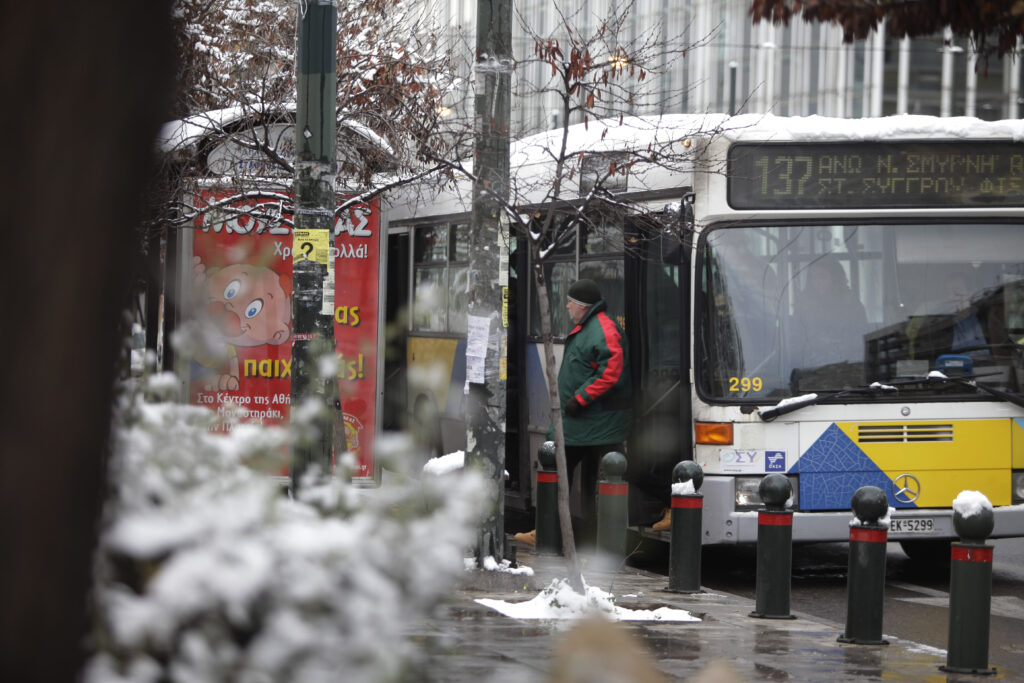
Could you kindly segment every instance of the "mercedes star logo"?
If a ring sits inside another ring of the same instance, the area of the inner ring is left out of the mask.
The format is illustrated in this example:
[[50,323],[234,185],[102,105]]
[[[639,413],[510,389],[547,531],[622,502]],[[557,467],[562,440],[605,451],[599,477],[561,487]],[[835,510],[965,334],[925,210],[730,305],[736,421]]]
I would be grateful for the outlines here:
[[920,496],[921,486],[919,480],[911,474],[901,474],[893,480],[892,491],[894,498],[898,501],[904,503],[912,503]]

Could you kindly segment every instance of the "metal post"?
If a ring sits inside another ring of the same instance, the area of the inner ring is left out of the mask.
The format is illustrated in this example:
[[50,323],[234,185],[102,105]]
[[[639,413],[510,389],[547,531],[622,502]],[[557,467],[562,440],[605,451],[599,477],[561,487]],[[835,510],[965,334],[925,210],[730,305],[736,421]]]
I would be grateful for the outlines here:
[[997,669],[988,667],[993,547],[984,543],[994,528],[994,513],[988,500],[976,492],[971,492],[974,497],[981,496],[984,502],[967,511],[958,504],[964,499],[965,491],[954,502],[954,526],[962,541],[951,544],[951,564],[949,630],[946,665],[938,667],[946,672],[990,675],[995,674]]
[[314,438],[301,440],[292,447],[291,486],[296,489],[306,468],[315,463],[324,472],[331,473],[334,414],[340,415],[337,377],[323,377],[317,366],[321,355],[334,354],[333,301],[333,260],[331,251],[334,222],[336,175],[336,119],[337,79],[336,75],[337,7],[334,0],[307,0],[299,3],[296,72],[297,77],[296,154],[294,185],[293,274],[292,319],[293,323],[291,405],[294,410],[312,396],[324,404],[324,410],[316,421],[317,433]]
[[612,451],[603,456],[600,465],[600,474],[597,504],[597,546],[598,550],[618,558],[624,558],[626,547],[626,533],[628,522],[628,485],[623,479],[627,464],[624,454]]
[[734,60],[729,62],[729,113],[732,117],[736,115],[736,98],[737,76],[737,70],[738,66],[737,62]]
[[792,485],[785,475],[774,473],[763,478],[759,486],[759,494],[766,508],[758,514],[758,525],[755,610],[749,616],[757,618],[782,619],[794,619],[790,612],[791,577],[792,571],[792,511],[784,511],[784,506],[792,491]]
[[683,593],[701,593],[702,512],[703,506],[703,497],[699,490],[703,480],[703,472],[699,465],[692,461],[682,461],[673,468],[670,555],[668,591]]
[[857,490],[851,500],[851,506],[859,522],[850,528],[848,571],[848,597],[846,627],[843,635],[838,638],[839,642],[855,644],[889,644],[882,637],[882,633],[887,535],[888,526],[879,524],[879,519],[888,512],[888,500],[884,491],[875,486],[864,486]]
[[535,549],[538,554],[553,554],[560,555],[562,551],[561,531],[558,513],[558,478],[555,460],[555,442],[547,441],[540,446],[538,453],[539,468],[537,474],[537,493],[535,526],[536,532],[536,540]]

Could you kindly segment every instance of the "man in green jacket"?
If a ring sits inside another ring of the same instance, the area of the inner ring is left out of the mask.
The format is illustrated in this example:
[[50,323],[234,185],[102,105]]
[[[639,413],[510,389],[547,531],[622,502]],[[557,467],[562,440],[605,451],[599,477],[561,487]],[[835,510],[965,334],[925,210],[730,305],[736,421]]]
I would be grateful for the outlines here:
[[[562,411],[568,478],[571,487],[576,466],[581,466],[582,516],[579,537],[583,543],[592,543],[596,537],[596,497],[600,460],[607,453],[613,451],[624,452],[624,444],[632,418],[630,402],[631,387],[627,345],[623,330],[606,312],[607,306],[596,283],[589,279],[582,279],[569,286],[567,308],[574,325],[565,340],[563,356],[558,375],[559,399]],[[531,544],[534,532],[514,535],[516,540]],[[553,429],[549,429],[549,438],[553,437]]]

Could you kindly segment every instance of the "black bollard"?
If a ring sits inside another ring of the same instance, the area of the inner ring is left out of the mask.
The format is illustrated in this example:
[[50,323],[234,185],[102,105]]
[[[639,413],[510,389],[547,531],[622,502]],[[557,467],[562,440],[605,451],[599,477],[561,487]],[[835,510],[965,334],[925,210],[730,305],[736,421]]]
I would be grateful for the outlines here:
[[838,638],[839,642],[855,644],[889,644],[882,636],[885,573],[888,526],[878,522],[888,511],[888,498],[883,490],[874,486],[863,486],[854,493],[851,502],[851,507],[858,521],[850,530],[849,542],[847,618],[845,632]]
[[755,611],[748,616],[757,618],[780,619],[794,619],[790,612],[791,577],[792,571],[792,512],[783,509],[792,492],[792,485],[785,475],[774,473],[764,477],[759,486],[759,495],[766,508],[758,513],[758,524]]
[[553,441],[546,441],[538,448],[538,458],[539,468],[537,473],[535,518],[536,540],[535,549],[538,554],[562,554],[562,542],[558,506],[558,478],[555,457],[555,445]]
[[624,558],[626,547],[626,533],[628,522],[628,485],[622,478],[626,470],[627,462],[624,454],[612,451],[603,456],[600,465],[600,475],[597,505],[597,549],[618,558]]
[[988,668],[993,547],[984,543],[994,528],[994,515],[990,502],[981,493],[964,491],[954,501],[954,527],[961,540],[951,544],[951,563],[949,629],[946,665],[938,667],[946,672],[991,675],[996,674],[996,668]]
[[673,472],[669,576],[668,591],[682,593],[701,593],[701,564],[703,495],[698,491],[703,481],[703,472],[700,466],[693,461],[688,460],[680,462],[674,467]]

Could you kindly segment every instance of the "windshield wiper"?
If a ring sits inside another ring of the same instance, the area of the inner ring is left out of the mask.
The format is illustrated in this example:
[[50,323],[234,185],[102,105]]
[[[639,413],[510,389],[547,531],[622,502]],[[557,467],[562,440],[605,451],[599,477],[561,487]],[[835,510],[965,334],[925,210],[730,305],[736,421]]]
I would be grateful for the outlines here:
[[895,380],[885,383],[876,382],[863,387],[820,390],[828,395],[821,396],[816,392],[784,400],[775,406],[758,413],[762,420],[766,422],[771,421],[782,415],[787,414],[808,406],[815,405],[827,399],[833,399],[850,394],[878,394],[888,392],[898,392],[901,387],[910,385],[940,383],[952,383],[983,391],[1000,399],[1024,408],[1024,396],[1010,393],[973,381],[980,378],[993,376],[993,374],[986,374],[957,377],[951,377],[935,370],[924,377]]
[[1002,400],[1009,402],[1020,407],[1024,408],[1024,396],[1003,391],[987,385],[976,382],[976,379],[993,376],[999,373],[989,373],[977,375],[966,375],[961,377],[949,376],[937,371],[932,371],[928,376],[914,380],[919,383],[953,383],[983,391]]
[[869,385],[858,387],[851,387],[840,389],[827,389],[819,390],[828,394],[823,396],[818,393],[811,393],[783,400],[774,407],[757,412],[761,419],[766,422],[771,421],[782,415],[787,414],[808,406],[815,405],[826,399],[832,399],[851,394],[875,394],[898,391],[898,387],[891,385],[874,382]]

